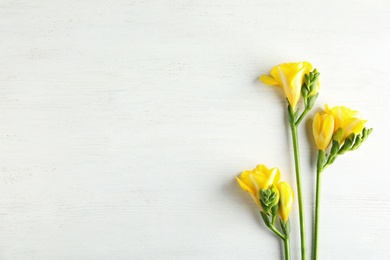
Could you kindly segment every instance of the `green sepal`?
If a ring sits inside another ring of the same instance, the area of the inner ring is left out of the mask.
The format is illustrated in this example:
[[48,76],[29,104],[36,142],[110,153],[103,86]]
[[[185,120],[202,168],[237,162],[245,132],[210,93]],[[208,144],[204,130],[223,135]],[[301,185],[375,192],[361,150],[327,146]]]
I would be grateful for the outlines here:
[[290,232],[291,232],[290,223],[289,219],[288,218],[286,222],[284,222],[281,218],[280,220],[280,224],[282,228],[283,233],[287,236],[289,236]]
[[326,153],[324,151],[320,150],[319,150],[318,154],[317,163],[317,168],[322,170],[325,165],[327,160],[326,159]]
[[270,226],[271,224],[269,217],[267,214],[261,211],[260,212],[260,213],[264,222],[266,225],[266,226]]
[[296,116],[289,103],[287,109],[288,118],[291,125],[292,123],[292,125],[295,124],[295,120]]

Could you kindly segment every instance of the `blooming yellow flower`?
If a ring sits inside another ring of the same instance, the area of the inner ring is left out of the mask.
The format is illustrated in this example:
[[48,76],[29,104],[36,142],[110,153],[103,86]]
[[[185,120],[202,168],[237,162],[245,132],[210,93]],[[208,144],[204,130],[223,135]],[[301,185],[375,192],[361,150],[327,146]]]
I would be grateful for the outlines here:
[[343,106],[338,106],[331,108],[330,109],[328,105],[325,105],[325,112],[329,115],[333,115],[335,123],[334,131],[336,131],[340,128],[342,128],[343,132],[343,137],[342,141],[344,141],[351,133],[359,134],[361,133],[367,120],[362,120],[359,116],[359,115],[358,111],[355,111]]
[[277,187],[279,191],[280,196],[279,203],[279,207],[278,212],[281,219],[285,222],[288,220],[291,209],[293,202],[294,197],[292,189],[290,185],[286,182],[280,182]]
[[334,117],[332,114],[322,113],[316,113],[316,114],[313,121],[313,135],[317,146],[319,150],[325,151],[326,149],[329,145],[332,139],[333,134],[335,129],[334,126],[335,122]]
[[249,170],[242,172],[240,176],[236,177],[237,181],[241,188],[249,193],[257,205],[260,206],[260,196],[259,191],[264,190],[270,188],[273,184],[276,185],[280,182],[280,172],[278,168],[268,169],[265,165],[261,164],[251,171]]
[[312,65],[308,62],[297,62],[295,63],[286,63],[276,66],[271,70],[270,75],[272,76],[265,75],[261,75],[260,80],[265,84],[273,86],[278,86],[282,87],[292,109],[295,111],[295,108],[301,96],[301,88],[304,81],[304,76],[312,70]]

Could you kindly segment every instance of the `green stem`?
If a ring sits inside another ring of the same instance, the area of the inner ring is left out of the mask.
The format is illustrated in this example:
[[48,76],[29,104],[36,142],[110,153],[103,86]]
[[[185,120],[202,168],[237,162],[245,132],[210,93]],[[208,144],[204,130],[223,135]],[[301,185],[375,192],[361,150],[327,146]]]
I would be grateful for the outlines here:
[[271,230],[280,238],[283,240],[284,246],[285,260],[290,260],[290,246],[289,237],[288,235],[284,235],[278,230],[276,228],[273,224],[269,224],[268,227]]
[[319,223],[320,205],[320,201],[321,181],[321,175],[322,169],[318,168],[317,169],[316,189],[316,193],[315,212],[314,233],[313,246],[313,260],[319,259],[318,258],[318,243]]
[[283,240],[285,240],[285,236],[278,230],[276,229],[274,225],[273,226],[272,224],[268,226],[270,230],[271,230],[278,236]]
[[290,245],[289,236],[286,236],[284,240],[283,239],[284,244],[285,260],[289,260],[291,259],[290,256]]
[[300,165],[299,148],[298,141],[297,124],[291,123],[290,124],[290,128],[291,126],[293,145],[294,155],[295,167],[296,177],[297,189],[298,197],[299,215],[300,227],[301,249],[301,259],[304,260],[306,259],[306,252],[305,231],[304,216],[303,201],[302,190],[301,186]]
[[303,119],[310,110],[310,109],[305,108],[305,109],[299,117],[295,124],[296,124],[297,127]]

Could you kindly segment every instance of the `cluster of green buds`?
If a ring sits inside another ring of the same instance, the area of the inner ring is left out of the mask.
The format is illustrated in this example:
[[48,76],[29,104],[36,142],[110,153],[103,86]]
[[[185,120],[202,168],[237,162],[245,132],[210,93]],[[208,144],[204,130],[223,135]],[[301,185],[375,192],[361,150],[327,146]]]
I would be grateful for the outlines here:
[[287,183],[283,182],[278,184],[278,187],[272,184],[269,188],[259,191],[260,203],[262,210],[260,212],[263,220],[267,227],[276,232],[275,223],[276,218],[279,214],[280,220],[280,225],[284,236],[288,237],[290,233],[290,227],[289,214],[291,209],[292,199],[292,191],[290,186]]
[[310,110],[314,105],[319,93],[318,93],[320,86],[319,78],[320,74],[317,69],[314,69],[314,70],[304,76],[304,83],[301,89],[301,93],[304,101],[305,106],[305,110]]
[[344,141],[344,132],[343,128],[339,128],[332,136],[332,142],[330,152],[328,155],[325,152],[320,150],[318,157],[317,166],[320,169],[324,169],[335,161],[338,156],[343,154],[346,152],[355,150],[360,147],[362,143],[366,140],[373,130],[372,128],[364,128],[360,133],[356,134],[353,131]]
[[263,211],[261,211],[262,216],[266,224],[267,225],[268,225],[270,221],[270,217],[272,219],[272,223],[274,223],[278,212],[278,208],[279,198],[280,197],[279,192],[275,185],[270,185],[272,186],[264,190],[263,189],[259,191],[259,195],[260,199],[259,199],[261,207],[262,207]]

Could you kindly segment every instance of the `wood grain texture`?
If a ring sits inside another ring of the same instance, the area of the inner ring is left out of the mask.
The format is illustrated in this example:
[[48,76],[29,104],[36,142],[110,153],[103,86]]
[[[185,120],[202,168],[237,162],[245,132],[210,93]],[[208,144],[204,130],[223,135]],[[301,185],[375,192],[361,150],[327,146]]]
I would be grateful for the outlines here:
[[[235,183],[234,176],[261,163],[281,168],[284,179],[294,184],[292,150],[284,109],[285,103],[280,92],[257,81],[257,77],[275,65],[286,61],[309,60],[322,72],[322,87],[315,111],[324,104],[349,106],[359,110],[375,130],[367,142],[355,152],[342,156],[326,173],[323,179],[323,199],[320,244],[321,259],[390,259],[390,200],[388,154],[390,125],[388,121],[390,38],[389,1],[302,1],[185,1],[173,0],[61,1],[57,0],[19,1],[1,0],[0,8],[0,259],[281,259],[281,244],[264,226],[252,201]],[[314,148],[310,130],[312,111],[300,130],[304,190],[308,236],[310,242],[314,187]],[[292,259],[299,259],[297,204],[292,214]]]

